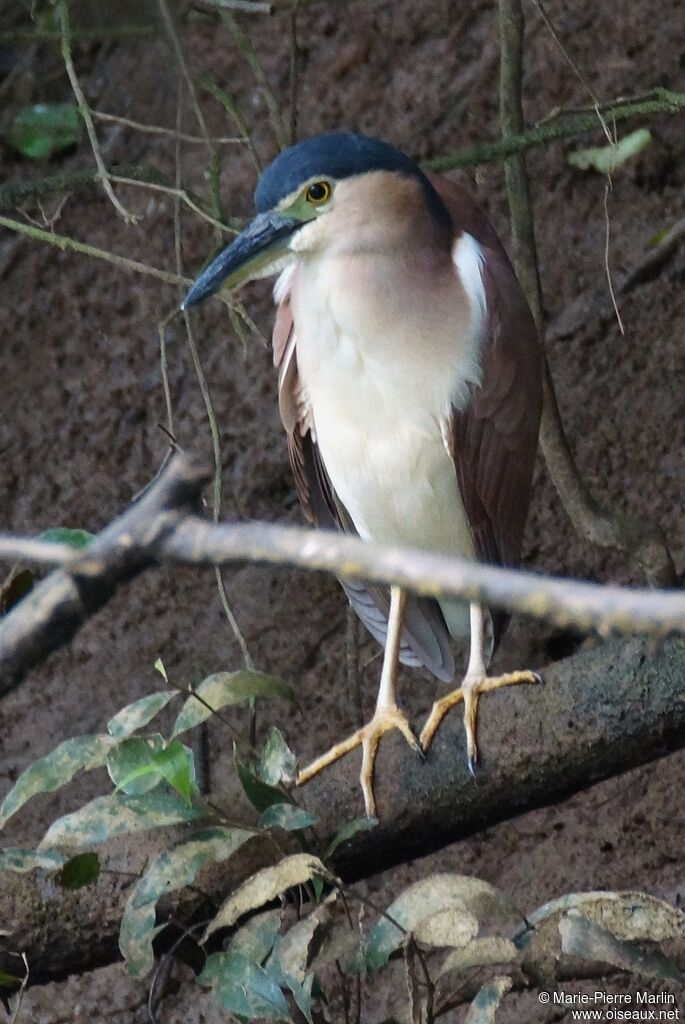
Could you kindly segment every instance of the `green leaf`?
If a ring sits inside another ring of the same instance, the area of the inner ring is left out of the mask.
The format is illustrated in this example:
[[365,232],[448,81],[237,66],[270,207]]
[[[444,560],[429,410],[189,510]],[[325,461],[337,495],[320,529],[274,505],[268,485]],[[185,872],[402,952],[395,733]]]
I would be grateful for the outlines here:
[[177,739],[173,739],[166,748],[153,756],[153,763],[169,785],[178,792],[187,804],[191,805],[193,793],[197,792],[193,751]]
[[294,701],[294,692],[288,684],[276,677],[253,671],[243,670],[231,673],[223,672],[209,676],[195,688],[195,693],[202,697],[202,702],[193,697],[188,698],[180,712],[173,730],[175,736],[205,721],[212,713],[226,706],[234,705],[255,697],[274,697]]
[[208,926],[202,939],[204,943],[211,934],[220,928],[231,927],[244,913],[264,905],[294,886],[303,884],[317,875],[327,876],[326,868],[319,859],[309,854],[303,853],[285,857],[275,865],[263,869],[253,874],[233,893],[223,903],[214,919]]
[[316,818],[305,810],[288,803],[270,805],[261,815],[259,821],[259,827],[265,829],[278,827],[286,831],[294,831],[306,828],[316,823]]
[[267,810],[270,806],[288,801],[288,796],[280,790],[261,781],[252,769],[240,759],[234,749],[234,762],[239,779],[246,795],[253,806],[261,813]]
[[192,794],[197,791],[195,779],[194,756],[191,750],[177,739],[172,740],[166,748],[160,735],[145,739],[135,738],[123,741],[108,759],[108,770],[117,787],[130,795],[139,795],[156,787],[162,778],[179,793],[189,805],[192,801]]
[[23,979],[0,970],[0,992],[3,988],[12,990],[21,984]]
[[[476,933],[479,922],[485,923],[495,918],[521,917],[506,896],[487,882],[468,876],[443,873],[430,876],[408,887],[388,907],[388,915],[407,931],[417,931],[417,937],[424,926],[429,942],[433,925],[437,923],[440,945],[444,942],[446,925],[455,930],[457,920],[432,922],[432,918],[452,910],[463,918],[463,928],[459,927],[454,946],[465,945]],[[404,933],[385,916],[376,922],[370,932],[366,943],[366,959],[369,970],[377,970],[385,964],[390,956],[404,941]]]
[[126,972],[135,977],[144,977],[154,966],[154,956],[152,944],[155,937],[166,925],[156,926],[156,910],[153,902],[137,907],[132,906],[129,900],[125,907],[121,923],[119,937],[119,947],[126,963]]
[[296,759],[278,728],[273,725],[269,730],[260,757],[258,769],[258,776],[266,783],[274,786],[284,782],[294,782],[296,775]]
[[330,858],[339,846],[350,839],[359,832],[369,830],[376,827],[379,823],[377,818],[372,817],[366,817],[352,820],[344,824],[339,830],[325,853],[325,859]]
[[66,856],[58,851],[52,850],[39,851],[30,849],[16,848],[0,850],[0,870],[8,870],[20,873],[24,873],[38,868],[49,871],[55,871],[62,867],[67,860]]
[[153,667],[160,673],[166,682],[168,682],[168,678],[167,673],[165,667],[161,658],[157,658],[155,662]]
[[120,937],[120,949],[126,960],[128,972],[140,977],[150,971],[153,961],[152,941],[160,929],[155,927],[155,903],[162,896],[192,884],[200,872],[207,864],[226,860],[252,836],[253,832],[216,826],[199,830],[156,856],[141,879],[136,884],[126,904]]
[[230,1013],[241,1015],[251,1020],[257,1018],[269,1020],[290,1020],[288,1005],[278,984],[264,969],[238,953],[227,952],[214,954],[210,956],[197,980],[202,985],[212,987],[215,996],[220,1005]]
[[113,737],[106,735],[85,735],[67,740],[58,745],[52,752],[35,762],[23,772],[0,806],[0,827],[33,796],[41,793],[55,791],[71,780],[79,770],[90,770],[103,764],[109,752],[117,742]]
[[500,976],[492,979],[482,986],[470,1005],[464,1024],[493,1024],[497,1010],[506,994],[510,991],[513,982],[511,977]]
[[48,542],[65,544],[75,549],[82,549],[88,546],[94,538],[95,535],[84,530],[58,527],[45,529],[38,537],[37,540]]
[[569,164],[582,170],[592,169],[604,174],[610,174],[628,159],[642,151],[652,141],[651,133],[646,129],[640,128],[625,136],[617,143],[601,147],[592,147],[576,151],[568,155],[567,159]]
[[87,852],[74,856],[64,864],[57,877],[57,881],[64,889],[71,890],[79,889],[95,882],[100,875],[100,862],[98,854],[94,852]]
[[10,129],[9,138],[14,148],[24,156],[34,159],[45,159],[76,144],[80,133],[80,121],[77,107],[70,103],[42,103],[22,108],[15,116]]
[[160,784],[163,778],[153,761],[154,755],[163,749],[164,741],[160,734],[154,734],[145,738],[135,737],[123,740],[109,753],[107,760],[107,770],[117,790],[121,790],[128,795],[141,795],[150,791]]
[[51,825],[38,848],[52,847],[61,845],[80,847],[97,844],[120,835],[133,833],[197,820],[207,815],[207,811],[201,806],[189,806],[174,794],[157,789],[142,796],[127,796],[121,793],[96,798],[74,812],[58,819]]
[[171,690],[161,690],[148,695],[126,706],[108,721],[108,730],[111,735],[119,739],[126,738],[132,733],[146,725],[164,708],[173,697],[177,696],[178,692]]
[[156,856],[141,879],[137,883],[128,901],[134,907],[157,901],[163,895],[192,884],[205,864],[226,860],[255,834],[241,829],[216,826],[199,830]]

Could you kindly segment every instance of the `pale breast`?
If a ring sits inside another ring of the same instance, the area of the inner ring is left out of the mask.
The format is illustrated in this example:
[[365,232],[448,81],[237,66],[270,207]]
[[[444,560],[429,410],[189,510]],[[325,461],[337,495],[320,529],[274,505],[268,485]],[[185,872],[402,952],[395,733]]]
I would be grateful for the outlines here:
[[397,263],[377,257],[308,260],[300,267],[292,304],[297,342],[297,364],[304,400],[309,404],[318,446],[333,485],[360,534],[367,538],[406,544],[473,557],[474,550],[451,459],[443,441],[441,425],[461,386],[477,379],[477,365],[472,344],[472,309],[456,275],[423,290],[417,285],[415,268],[410,266],[398,289]]

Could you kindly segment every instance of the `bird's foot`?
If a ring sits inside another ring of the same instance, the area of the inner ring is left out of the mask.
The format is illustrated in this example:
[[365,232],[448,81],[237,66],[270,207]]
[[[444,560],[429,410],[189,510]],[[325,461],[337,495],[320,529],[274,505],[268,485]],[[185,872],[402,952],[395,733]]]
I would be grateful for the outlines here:
[[376,817],[376,805],[373,790],[373,772],[378,744],[383,734],[397,728],[412,748],[423,757],[423,753],[412,731],[405,714],[395,706],[376,709],[372,719],[346,739],[335,745],[326,753],[318,758],[298,774],[296,785],[303,785],[323,769],[358,746],[362,746],[362,763],[360,777],[367,817]]
[[469,769],[474,776],[478,756],[476,740],[476,724],[478,701],[480,694],[507,686],[525,683],[543,683],[540,675],[531,671],[517,671],[493,677],[482,674],[467,674],[460,687],[436,701],[421,732],[420,741],[423,751],[427,750],[440,723],[447,712],[455,705],[464,701],[464,722],[467,740],[467,756]]

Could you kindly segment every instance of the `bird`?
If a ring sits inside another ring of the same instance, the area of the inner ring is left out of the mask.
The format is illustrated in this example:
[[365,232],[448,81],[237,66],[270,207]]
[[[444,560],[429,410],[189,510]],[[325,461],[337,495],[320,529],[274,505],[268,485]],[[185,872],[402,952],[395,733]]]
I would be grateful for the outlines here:
[[[497,565],[518,566],[530,500],[542,403],[543,355],[535,323],[507,254],[489,220],[466,191],[450,178],[424,172],[411,158],[387,142],[352,132],[329,132],[300,141],[282,151],[261,173],[254,194],[256,215],[246,228],[208,263],[186,295],[181,308],[189,308],[220,289],[232,290],[250,280],[276,275],[273,355],[278,374],[278,401],[296,487],[305,518],[319,527],[357,534],[362,540],[409,546]],[[396,728],[418,754],[427,750],[442,719],[452,707],[463,701],[468,765],[473,774],[477,760],[476,721],[479,695],[504,686],[542,681],[529,669],[489,677],[486,667],[509,619],[502,612],[453,598],[432,599],[341,578],[348,599],[369,632],[385,647],[376,707],[370,721],[298,773],[300,786],[355,747],[362,746],[361,784],[367,816],[377,815],[372,776],[379,740]],[[418,740],[396,698],[399,663],[425,668],[445,684],[456,677],[453,641],[468,643],[468,661],[459,686],[435,701]]]

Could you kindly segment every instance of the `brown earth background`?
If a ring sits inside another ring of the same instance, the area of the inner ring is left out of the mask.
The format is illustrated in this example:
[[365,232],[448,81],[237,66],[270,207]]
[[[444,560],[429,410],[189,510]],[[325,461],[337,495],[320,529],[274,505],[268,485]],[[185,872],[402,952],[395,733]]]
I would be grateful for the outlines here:
[[[174,287],[1,231],[0,236],[0,529],[25,534],[60,524],[98,531],[154,474],[166,451],[157,324],[178,299]],[[360,1],[302,6],[298,18],[300,135],[345,128],[382,136],[421,160],[497,135],[498,20],[493,2]],[[602,502],[662,523],[681,573],[685,564],[685,250],[681,250],[656,277],[621,301],[625,336],[613,318],[595,319],[549,349],[564,419],[584,477]],[[680,753],[488,830],[423,859],[369,880],[370,893],[386,902],[408,882],[438,870],[454,870],[496,883],[527,911],[562,892],[599,888],[644,890],[676,903],[683,894],[685,754]],[[159,570],[127,587],[83,629],[70,648],[54,656],[0,706],[0,795],[26,766],[67,736],[102,730],[110,714],[160,685],[152,664],[159,655],[177,680],[196,683],[206,675],[241,664],[210,573]],[[257,666],[295,683],[302,711],[273,706],[260,713],[260,730],[276,721],[303,761],[349,731],[355,717],[344,683],[345,598],[335,581],[298,572],[246,567],[227,575],[229,596]],[[221,433],[225,518],[301,522],[277,412],[270,352],[252,339],[243,351],[219,302],[209,302],[197,315],[197,334]],[[549,12],[566,47],[602,100],[653,88],[685,89],[685,13],[679,0],[620,0],[602,6],[587,0],[549,0]],[[570,168],[565,156],[584,141],[534,151],[529,156],[546,310],[551,318],[589,288],[605,287],[605,178]],[[608,201],[613,275],[632,268],[657,234],[683,215],[685,136],[683,117],[651,117],[652,145],[616,172]],[[176,102],[175,65],[159,33],[140,42],[81,46],[75,51],[88,102],[98,109],[173,128]],[[66,200],[55,225],[57,232],[173,270],[172,202],[158,193],[123,187],[117,193],[141,221],[126,228],[98,188],[81,189]],[[127,1024],[145,1020],[146,986],[128,979],[119,965],[28,992],[17,1022],[114,1021]],[[525,561],[544,572],[637,583],[624,556],[592,549],[576,537],[540,464],[526,542]],[[264,162],[277,152],[263,96],[231,38],[219,26],[197,18],[183,31],[192,70],[210,70],[240,104]],[[528,10],[525,117],[532,124],[559,107],[587,106],[587,95],[531,4]],[[209,451],[209,429],[179,322],[169,330],[170,374],[178,440],[188,450]],[[290,16],[284,13],[244,21],[286,119],[290,116]],[[498,652],[498,664],[540,666],[594,639],[557,634],[542,624],[517,621]],[[6,845],[33,844],[51,820],[104,790],[98,771],[56,795],[36,799],[11,823]],[[98,129],[107,163],[146,162],[174,174],[170,141],[102,124]],[[4,105],[70,98],[55,52],[41,48],[4,97]],[[249,216],[255,172],[244,146],[226,147],[221,178],[222,207],[233,216]],[[509,243],[502,168],[489,165],[462,176]],[[163,1001],[158,1020],[196,1022],[226,1019],[195,986],[182,985]],[[38,168],[1,150],[3,180],[68,169],[90,161],[85,140],[79,151]],[[401,695],[412,721],[420,724],[438,688],[420,673],[404,671]],[[509,997],[497,1018],[503,1023],[557,1021],[559,1009],[540,1007],[533,993]],[[184,259],[191,274],[215,246],[210,227],[184,214]],[[250,286],[246,305],[267,336],[272,316],[269,286]],[[201,146],[187,145],[184,155],[185,184],[202,193],[206,155]],[[212,784],[230,770],[230,741],[210,727]],[[218,103],[202,96],[210,133],[224,135],[233,131]],[[380,1020],[388,988],[379,983],[370,996],[362,1020]],[[378,658],[363,668],[364,709],[373,707]],[[8,48],[0,71],[6,76],[20,53]],[[377,648],[365,640],[361,659],[368,664]],[[185,129],[196,131],[191,110],[185,111]],[[485,713],[497,717],[497,701],[490,700]],[[36,202],[24,209],[40,220]]]

